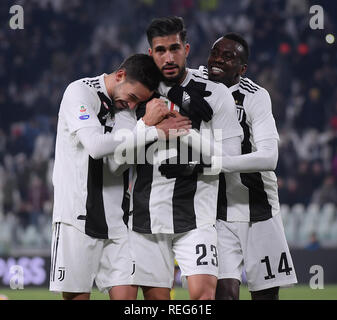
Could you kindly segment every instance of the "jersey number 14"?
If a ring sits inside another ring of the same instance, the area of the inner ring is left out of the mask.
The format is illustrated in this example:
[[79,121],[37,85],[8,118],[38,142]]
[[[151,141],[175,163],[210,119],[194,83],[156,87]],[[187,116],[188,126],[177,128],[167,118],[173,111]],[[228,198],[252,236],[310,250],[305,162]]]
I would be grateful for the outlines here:
[[[278,273],[286,272],[286,275],[290,275],[290,273],[292,270],[293,269],[289,266],[286,254],[286,252],[282,252],[280,258],[278,269]],[[272,272],[271,266],[270,264],[269,257],[267,256],[265,256],[265,258],[261,260],[261,263],[265,263],[266,265],[267,275],[264,277],[266,281],[267,280],[275,278],[275,276]]]

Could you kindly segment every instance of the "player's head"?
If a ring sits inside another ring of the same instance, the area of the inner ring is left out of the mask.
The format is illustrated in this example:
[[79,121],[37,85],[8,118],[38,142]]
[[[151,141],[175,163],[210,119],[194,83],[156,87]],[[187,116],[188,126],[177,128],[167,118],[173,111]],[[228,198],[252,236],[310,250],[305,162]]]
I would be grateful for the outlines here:
[[161,74],[158,69],[151,56],[144,54],[134,54],[126,59],[114,73],[115,77],[115,84],[112,91],[112,97],[117,108],[127,108],[134,109],[137,105],[140,102],[148,100],[152,95],[154,91],[158,86],[161,79]]
[[186,72],[186,59],[188,55],[190,47],[188,43],[186,43],[186,31],[183,19],[180,17],[175,17],[154,18],[147,29],[147,36],[150,47],[149,50],[149,54],[153,57],[156,64],[167,81],[177,82],[181,82]]
[[231,86],[239,82],[241,76],[246,72],[248,63],[249,53],[249,46],[243,37],[235,33],[229,33],[215,41],[211,49],[208,61],[208,67],[209,79],[221,82],[229,86]]

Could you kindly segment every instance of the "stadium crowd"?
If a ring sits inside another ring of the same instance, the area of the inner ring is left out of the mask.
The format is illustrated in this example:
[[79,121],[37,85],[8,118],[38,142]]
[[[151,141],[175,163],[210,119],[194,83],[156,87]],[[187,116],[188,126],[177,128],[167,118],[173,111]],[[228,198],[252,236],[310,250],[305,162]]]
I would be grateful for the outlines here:
[[[113,70],[126,56],[135,52],[147,52],[146,27],[153,17],[172,15],[183,16],[188,30],[187,36],[192,48],[188,60],[188,66],[193,68],[206,64],[211,43],[223,34],[232,31],[241,33],[248,41],[252,49],[247,75],[270,91],[273,107],[273,111],[280,136],[279,160],[276,172],[278,178],[280,202],[290,206],[300,203],[304,205],[334,203],[337,207],[337,89],[336,44],[329,44],[324,40],[327,33],[337,34],[336,3],[332,1],[261,0],[257,1],[243,0],[181,0],[114,0],[87,1],[73,0],[34,0],[18,1],[24,7],[24,30],[11,30],[8,24],[10,18],[9,9],[14,1],[2,1],[0,13],[0,84],[0,221],[0,252],[25,241],[49,248],[50,224],[52,205],[52,186],[51,181],[58,108],[65,88],[71,81],[87,76],[93,76]],[[324,9],[324,30],[311,30],[309,23],[309,7],[320,3]],[[32,227],[39,228],[39,239],[34,232],[23,232]]]

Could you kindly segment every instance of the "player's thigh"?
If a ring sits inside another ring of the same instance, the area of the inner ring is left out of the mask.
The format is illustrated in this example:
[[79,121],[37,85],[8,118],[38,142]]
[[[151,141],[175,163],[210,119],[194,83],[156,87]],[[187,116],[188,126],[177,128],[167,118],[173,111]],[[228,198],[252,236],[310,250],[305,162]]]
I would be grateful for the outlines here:
[[141,286],[168,288],[172,288],[174,277],[174,257],[172,249],[172,235],[166,234],[146,234],[130,231],[130,236],[132,255],[135,262],[135,269],[133,277],[133,284]]
[[50,286],[50,291],[67,292],[90,292],[92,288],[93,282],[97,272],[100,258],[103,248],[103,243],[101,240],[95,239],[83,233],[73,226],[62,223],[54,223],[53,228],[51,259]]
[[279,214],[267,220],[253,223],[249,227],[246,240],[247,246],[244,250],[244,255],[245,267],[249,291],[257,291],[274,287],[291,285],[297,282],[296,275],[293,263],[285,236],[284,230],[280,214]]
[[240,235],[240,231],[246,224],[248,227],[248,223],[244,222],[229,222],[221,220],[217,220],[216,227],[217,225],[217,234],[218,238],[217,242],[218,250],[219,270],[218,279],[238,279],[241,283],[241,278],[243,267],[243,254],[241,241],[239,235]]
[[181,270],[181,274],[183,278],[193,275],[203,274],[212,275],[216,277],[218,276],[218,262],[217,239],[217,234],[215,226],[205,226],[184,233],[179,235],[175,235],[173,245],[174,254]]
[[[133,292],[132,288],[124,287],[133,284],[132,278],[135,266],[131,253],[128,233],[126,232],[124,236],[114,239],[109,239],[103,240],[104,244],[102,254],[100,260],[98,272],[95,281],[100,291],[105,292],[109,291],[114,286],[114,296],[119,296],[118,291],[127,293],[128,291]],[[121,290],[117,290],[119,286]]]

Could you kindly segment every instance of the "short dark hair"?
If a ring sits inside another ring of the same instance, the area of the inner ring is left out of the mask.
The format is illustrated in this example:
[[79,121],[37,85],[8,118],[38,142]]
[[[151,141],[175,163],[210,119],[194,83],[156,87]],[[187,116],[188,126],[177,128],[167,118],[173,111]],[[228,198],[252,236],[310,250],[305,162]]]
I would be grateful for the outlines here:
[[247,64],[248,62],[249,57],[250,53],[249,46],[247,42],[240,34],[236,33],[229,33],[225,35],[222,37],[237,42],[243,46],[244,50],[242,58],[243,63]]
[[146,32],[148,41],[152,48],[152,38],[160,36],[158,37],[166,36],[179,33],[180,39],[184,44],[186,40],[186,31],[183,18],[175,16],[167,17],[157,18],[153,19],[148,27]]
[[151,91],[155,90],[158,86],[160,81],[161,81],[162,77],[161,73],[157,67],[152,57],[146,54],[135,54],[130,56],[125,60],[122,63],[117,70],[125,69],[126,75],[126,80],[137,81],[141,83],[145,86]]

